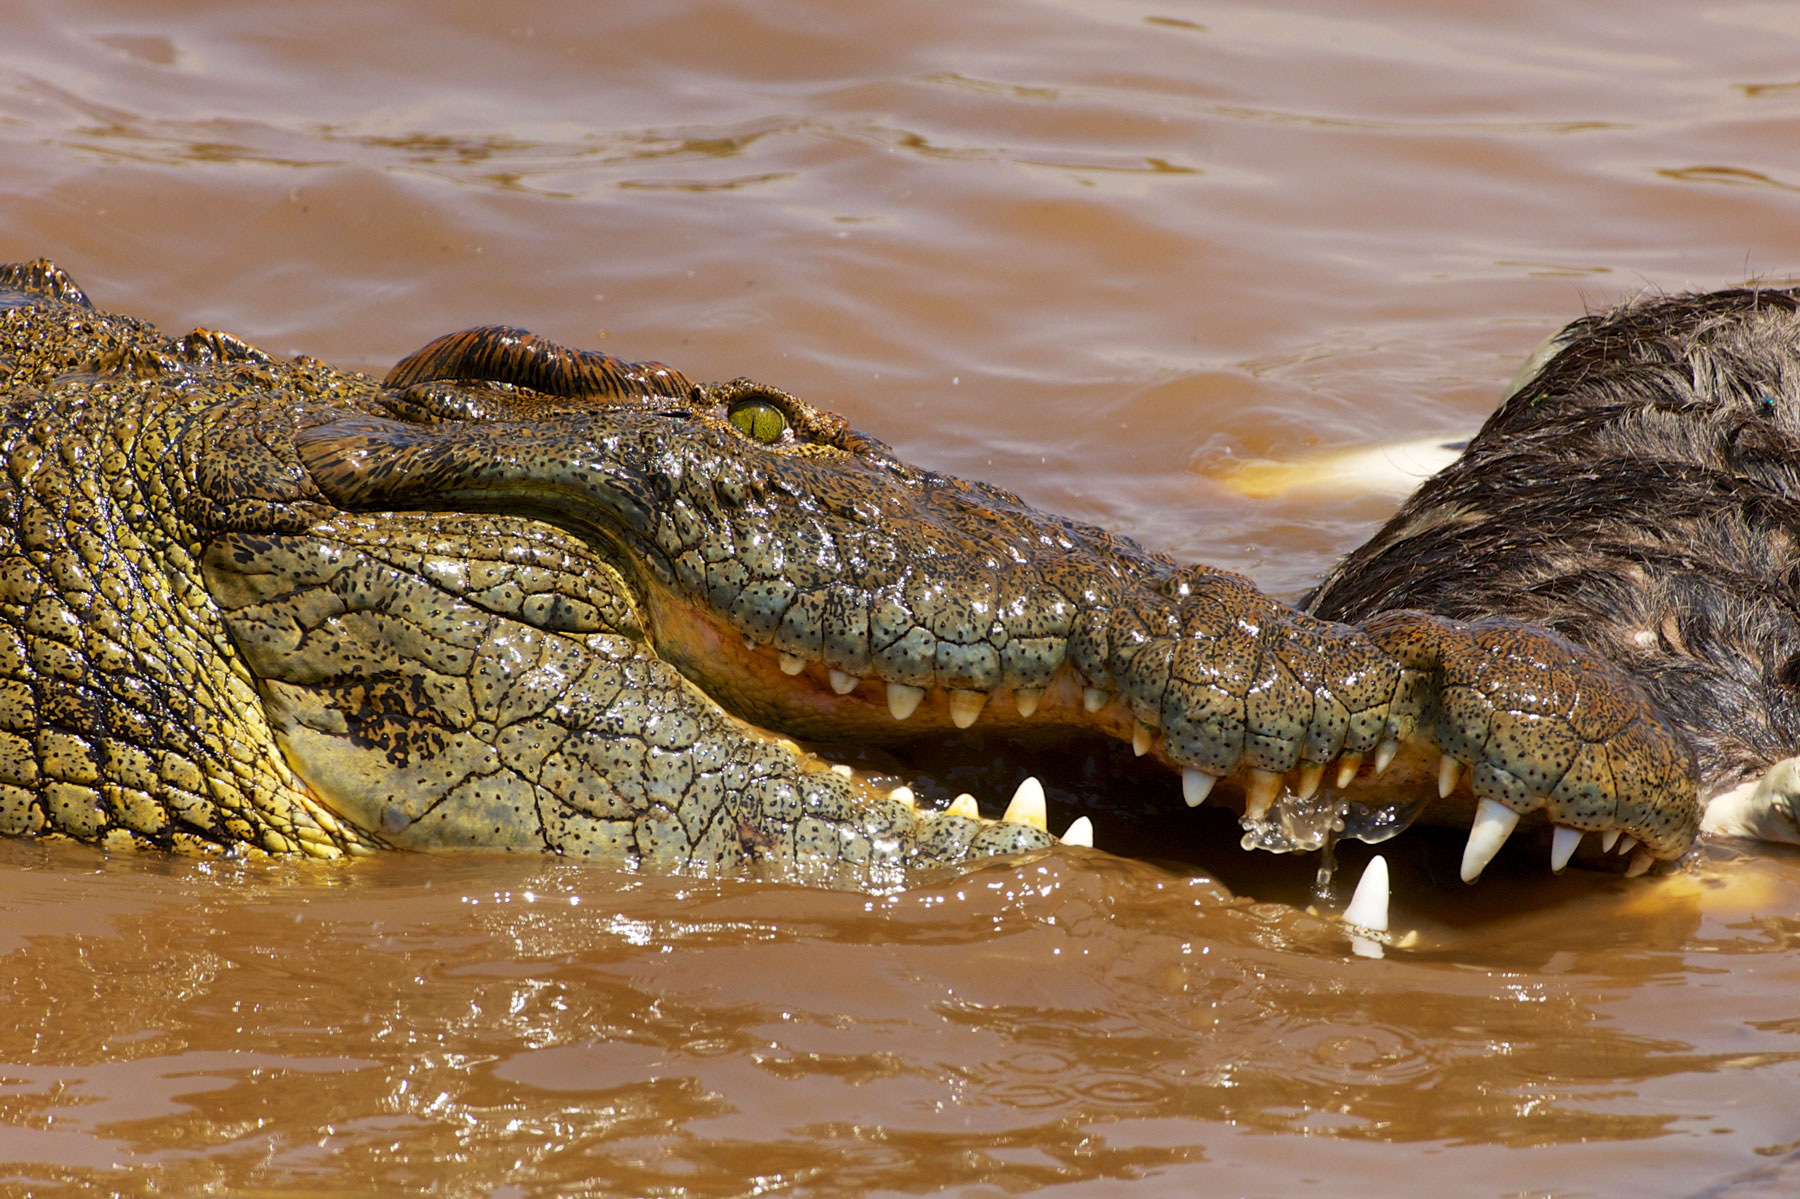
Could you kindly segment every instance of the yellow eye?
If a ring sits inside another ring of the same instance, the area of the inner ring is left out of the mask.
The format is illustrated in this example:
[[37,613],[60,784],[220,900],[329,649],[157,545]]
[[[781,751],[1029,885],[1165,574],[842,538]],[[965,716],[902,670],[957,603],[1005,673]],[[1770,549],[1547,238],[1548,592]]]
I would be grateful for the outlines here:
[[787,427],[787,418],[780,409],[764,400],[756,399],[747,399],[732,405],[728,411],[728,418],[732,424],[754,440],[764,444],[772,444],[780,438]]

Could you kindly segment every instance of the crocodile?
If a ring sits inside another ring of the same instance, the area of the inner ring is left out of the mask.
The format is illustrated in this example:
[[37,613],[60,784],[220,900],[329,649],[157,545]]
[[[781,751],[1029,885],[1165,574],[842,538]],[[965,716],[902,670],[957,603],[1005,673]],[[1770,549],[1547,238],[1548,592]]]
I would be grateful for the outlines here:
[[0,832],[130,848],[344,857],[389,848],[489,847],[590,857],[625,868],[769,874],[835,885],[887,886],[985,858],[1094,842],[1087,813],[1053,836],[1041,781],[1027,776],[1008,805],[930,794],[899,757],[850,762],[831,746],[902,746],[1004,735],[1042,746],[1099,746],[1157,769],[1154,781],[1092,795],[1093,815],[1177,812],[1206,803],[1240,812],[1246,848],[1312,849],[1340,835],[1382,841],[1422,816],[1468,828],[1460,873],[1473,882],[1522,821],[1550,838],[1554,870],[1581,851],[1635,874],[1681,858],[1696,842],[1702,782],[1688,735],[1625,669],[1567,636],[1495,611],[1449,616],[1394,604],[1339,622],[1272,600],[1241,575],[1176,561],[1108,531],[1038,511],[1010,492],[908,465],[883,443],[778,388],[746,379],[700,385],[661,363],[631,363],[496,325],[439,338],[377,379],[305,357],[283,362],[222,331],[167,337],[143,321],[98,310],[67,273],[41,259],[0,269],[0,509]]

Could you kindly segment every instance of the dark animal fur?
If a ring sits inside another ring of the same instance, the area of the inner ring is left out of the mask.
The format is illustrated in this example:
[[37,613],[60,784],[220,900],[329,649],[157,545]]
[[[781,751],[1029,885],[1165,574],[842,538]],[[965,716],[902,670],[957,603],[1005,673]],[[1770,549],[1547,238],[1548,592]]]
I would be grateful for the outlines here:
[[1742,289],[1709,294],[1645,300],[1578,321],[1558,335],[1554,356],[1491,417],[1457,462],[1427,482],[1371,541],[1347,557],[1305,601],[1307,609],[1332,619],[1357,620],[1384,609],[1412,607],[1465,619],[1498,612],[1550,628],[1632,669],[1660,706],[1694,739],[1705,797],[1722,791],[1800,750],[1800,297],[1800,290]]

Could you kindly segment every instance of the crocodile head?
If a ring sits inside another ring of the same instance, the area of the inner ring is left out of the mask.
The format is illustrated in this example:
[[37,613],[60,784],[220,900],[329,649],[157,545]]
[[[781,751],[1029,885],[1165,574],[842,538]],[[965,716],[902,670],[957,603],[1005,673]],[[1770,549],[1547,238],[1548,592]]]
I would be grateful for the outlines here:
[[[1442,812],[1467,770],[1459,818],[1474,825],[1467,874],[1473,878],[1517,815],[1531,811],[1562,829],[1629,833],[1649,859],[1679,855],[1692,840],[1692,764],[1664,724],[1619,673],[1557,638],[1502,620],[1461,625],[1417,613],[1387,613],[1358,628],[1312,620],[1262,595],[1242,576],[1176,563],[1123,538],[1035,510],[1011,493],[911,467],[881,443],[782,391],[745,380],[700,387],[657,365],[634,367],[490,328],[436,342],[394,369],[372,417],[318,413],[296,435],[300,459],[331,502],[349,511],[442,510],[503,513],[560,527],[595,549],[618,576],[654,654],[739,718],[789,738],[863,744],[952,737],[965,730],[1030,731],[1040,739],[1113,738],[1167,767],[1188,803],[1230,802],[1245,813],[1248,844],[1274,849],[1315,848],[1333,832],[1377,841],[1395,833],[1433,799]],[[1029,799],[1014,822],[1041,822]]]
[[[1471,828],[1461,873],[1473,881],[1522,818],[1554,829],[1552,863],[1559,870],[1587,831],[1639,871],[1689,849],[1699,821],[1693,754],[1625,673],[1557,636],[1503,618],[1460,622],[1412,611],[1381,612],[1354,626],[1314,619],[1261,594],[1242,576],[1174,562],[1125,538],[1035,510],[1012,493],[909,466],[883,444],[781,390],[744,380],[701,386],[658,364],[633,365],[496,327],[455,335],[412,355],[379,384],[311,362],[280,365],[217,333],[166,342],[145,327],[58,309],[54,286],[32,292],[42,328],[79,319],[91,344],[57,368],[16,366],[14,409],[39,417],[34,446],[58,420],[93,442],[122,445],[104,508],[154,507],[128,531],[191,596],[192,656],[218,655],[258,709],[202,713],[238,741],[267,740],[271,764],[238,773],[276,776],[305,802],[248,839],[272,846],[488,844],[722,869],[760,860],[873,878],[1053,844],[1035,780],[1006,807],[917,794],[891,767],[853,769],[814,750],[1017,734],[1023,745],[1108,740],[1165,769],[1166,782],[1106,798],[1115,809],[1227,803],[1242,813],[1245,847],[1308,849],[1338,835],[1381,841],[1424,814]],[[207,818],[156,794],[162,828]],[[268,805],[266,783],[230,803],[247,821]]]

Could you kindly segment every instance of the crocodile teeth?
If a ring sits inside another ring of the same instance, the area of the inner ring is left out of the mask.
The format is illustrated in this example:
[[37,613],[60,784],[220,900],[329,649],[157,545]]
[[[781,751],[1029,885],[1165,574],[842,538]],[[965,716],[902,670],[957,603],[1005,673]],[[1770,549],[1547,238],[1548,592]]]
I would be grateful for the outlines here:
[[1148,752],[1152,745],[1156,734],[1156,730],[1141,722],[1134,724],[1133,735],[1133,748],[1135,756],[1143,756]]
[[1024,780],[1018,787],[1002,817],[1003,822],[1021,824],[1047,831],[1047,821],[1045,793],[1041,783],[1034,775]]
[[1347,923],[1377,932],[1386,932],[1389,926],[1390,879],[1385,858],[1378,854],[1371,858],[1357,885],[1349,905],[1342,914],[1342,919]]
[[902,785],[897,787],[889,793],[888,798],[898,802],[909,808],[916,807],[916,798],[914,793],[908,786]]
[[1640,847],[1634,854],[1625,872],[1625,878],[1637,877],[1647,872],[1654,862],[1654,857],[1647,848]]
[[854,776],[854,771],[852,767],[846,764],[838,763],[830,767],[831,772],[847,778]]
[[746,649],[750,651],[755,651],[760,647],[754,638],[748,635],[744,635],[742,639]]
[[1191,808],[1200,806],[1206,799],[1218,780],[1218,776],[1193,768],[1182,769],[1182,786],[1185,803]]
[[949,710],[952,722],[958,729],[966,729],[975,724],[988,699],[987,692],[962,689],[952,689],[949,695]]
[[1336,775],[1335,784],[1340,789],[1346,788],[1353,782],[1363,763],[1363,755],[1359,753],[1350,753],[1342,756],[1339,760],[1339,767]]
[[889,682],[887,686],[887,699],[891,715],[898,721],[904,721],[914,713],[922,701],[925,693],[923,689],[903,684]]
[[1442,757],[1439,765],[1438,786],[1440,798],[1446,798],[1454,791],[1460,778],[1463,764],[1457,759],[1447,754]]
[[964,793],[957,796],[944,810],[945,814],[977,819],[979,815],[979,810],[973,795]]
[[1084,687],[1083,692],[1083,705],[1085,710],[1090,713],[1097,713],[1111,700],[1111,692],[1101,688],[1093,687]]
[[1032,688],[1018,688],[1013,691],[1017,709],[1021,718],[1029,718],[1037,711],[1042,698],[1043,690]]
[[1388,768],[1401,747],[1400,741],[1391,739],[1386,739],[1379,744],[1376,751],[1374,766],[1376,776],[1383,774]]
[[1301,768],[1295,789],[1297,797],[1303,800],[1311,798],[1322,783],[1326,768],[1324,764],[1308,763]]
[[1618,845],[1616,851],[1621,856],[1631,853],[1636,847],[1638,843],[1635,838],[1628,834],[1623,836]]
[[834,668],[829,671],[829,680],[832,690],[839,695],[847,695],[856,688],[860,681],[857,677]]
[[1571,859],[1583,836],[1583,831],[1558,825],[1554,830],[1550,858],[1551,868],[1554,873],[1560,873]]
[[785,675],[794,676],[802,672],[808,664],[808,660],[803,657],[784,652],[779,655],[780,668]]
[[1081,815],[1073,821],[1060,840],[1065,845],[1093,848],[1093,830],[1090,818]]
[[1519,823],[1520,814],[1492,799],[1484,798],[1479,801],[1461,863],[1460,876],[1465,883],[1474,883]]
[[1605,831],[1600,838],[1604,852],[1612,852],[1623,831],[1617,827]]
[[1274,802],[1280,795],[1285,781],[1281,774],[1253,768],[1249,773],[1249,778],[1245,790],[1245,817],[1253,821],[1263,819]]

